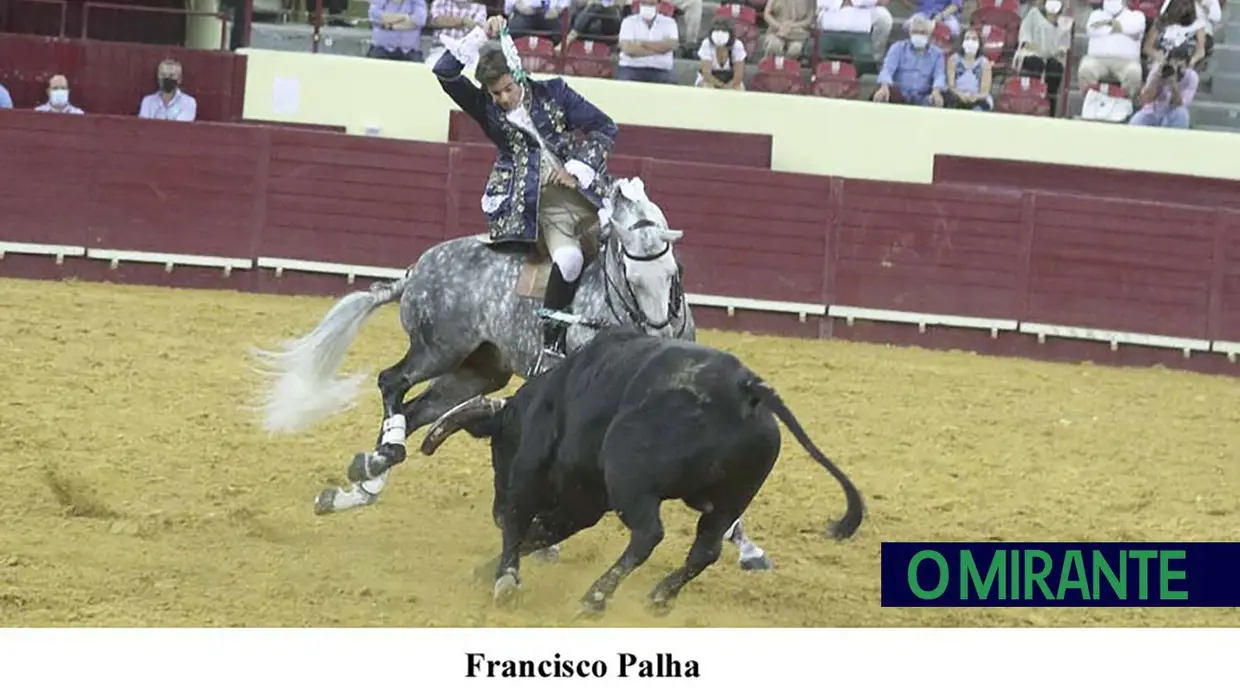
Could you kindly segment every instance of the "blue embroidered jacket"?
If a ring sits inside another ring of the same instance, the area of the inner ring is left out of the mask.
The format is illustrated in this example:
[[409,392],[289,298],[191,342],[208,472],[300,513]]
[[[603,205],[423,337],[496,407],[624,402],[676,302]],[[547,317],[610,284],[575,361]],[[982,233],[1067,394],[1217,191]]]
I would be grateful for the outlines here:
[[[433,68],[443,90],[460,108],[480,125],[499,152],[485,186],[482,202],[492,242],[535,242],[538,238],[540,144],[537,139],[509,120],[488,93],[462,74],[462,58],[469,62],[488,38],[483,28],[475,28],[458,42],[450,44]],[[547,80],[527,80],[522,99],[533,123],[549,149],[580,182],[585,179],[579,190],[597,209],[612,192],[615,182],[606,167],[618,130],[612,120],[559,78]],[[584,168],[593,173],[593,177],[578,175]],[[582,133],[583,137],[573,138],[574,131]]]

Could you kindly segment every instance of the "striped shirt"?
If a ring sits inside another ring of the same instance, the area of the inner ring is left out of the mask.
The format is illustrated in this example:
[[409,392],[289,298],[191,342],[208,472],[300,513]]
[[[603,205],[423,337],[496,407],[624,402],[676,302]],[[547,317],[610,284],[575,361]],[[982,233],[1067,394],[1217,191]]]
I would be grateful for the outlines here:
[[150,94],[143,98],[138,115],[139,118],[163,120],[186,121],[196,121],[196,99],[178,89],[170,103],[165,103],[158,92]]
[[[416,51],[420,53],[421,45],[421,32],[427,20],[427,9],[425,0],[371,0],[368,16],[372,24],[372,44],[388,50]],[[396,13],[410,15],[414,27],[407,29],[383,29],[380,25],[380,19],[384,13]]]
[[[487,22],[487,10],[483,4],[464,0],[433,0],[430,9],[430,15],[432,19],[443,16],[462,17],[472,18],[480,27]],[[437,48],[443,48],[441,37],[446,36],[459,40],[469,33],[470,28],[460,27],[435,29],[433,45]]]
[[67,105],[62,109],[55,109],[48,103],[44,103],[44,104],[37,106],[34,110],[38,112],[45,112],[71,114],[75,114],[80,115],[85,113],[83,110],[71,104]]

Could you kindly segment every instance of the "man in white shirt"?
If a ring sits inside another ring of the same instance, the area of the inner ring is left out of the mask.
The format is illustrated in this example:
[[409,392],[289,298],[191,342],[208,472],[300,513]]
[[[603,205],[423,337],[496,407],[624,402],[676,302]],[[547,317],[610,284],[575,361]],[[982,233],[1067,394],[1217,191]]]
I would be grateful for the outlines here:
[[620,54],[615,79],[654,83],[675,84],[674,65],[674,52],[679,44],[679,30],[675,20],[656,11],[658,0],[640,0],[639,12],[628,16],[621,23],[619,35]]
[[1142,41],[1146,26],[1146,18],[1143,13],[1128,8],[1123,0],[1104,0],[1102,7],[1091,12],[1087,21],[1088,46],[1086,54],[1079,63],[1078,72],[1083,94],[1102,81],[1118,80],[1131,99],[1135,97],[1143,85],[1143,74],[1140,59]]
[[182,71],[181,64],[174,59],[164,59],[157,68],[157,77],[159,84],[159,91],[145,96],[141,103],[138,118],[178,121],[196,121],[196,99],[180,90]]
[[874,10],[878,0],[818,0],[818,25],[822,32],[819,45],[819,56],[826,60],[834,60],[847,55],[859,73],[873,72],[875,52],[871,35],[874,19]]
[[69,86],[65,75],[57,74],[49,80],[47,93],[49,98],[47,102],[36,107],[34,111],[67,114],[84,114],[84,112],[69,101]]

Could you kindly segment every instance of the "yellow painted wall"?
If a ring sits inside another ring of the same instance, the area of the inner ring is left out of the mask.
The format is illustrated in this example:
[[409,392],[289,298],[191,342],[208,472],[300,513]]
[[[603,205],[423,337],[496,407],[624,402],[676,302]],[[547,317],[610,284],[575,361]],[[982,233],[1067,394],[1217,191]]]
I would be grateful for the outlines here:
[[[728,92],[573,77],[571,85],[620,123],[771,134],[773,138],[773,170],[908,182],[930,182],[935,153],[1174,173],[1240,180],[1240,134],[1144,128],[1067,120],[916,108],[800,96]],[[245,107],[246,118],[339,125],[358,135],[375,126],[380,136],[446,142],[451,104],[427,65],[318,54],[246,49],[249,59]]]

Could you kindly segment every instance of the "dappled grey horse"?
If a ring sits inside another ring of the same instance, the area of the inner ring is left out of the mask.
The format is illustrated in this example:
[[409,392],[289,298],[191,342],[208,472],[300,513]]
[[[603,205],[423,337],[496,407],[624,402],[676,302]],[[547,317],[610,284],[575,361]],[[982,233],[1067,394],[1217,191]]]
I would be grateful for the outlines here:
[[[378,375],[384,413],[375,449],[356,454],[348,469],[349,488],[328,487],[317,496],[314,510],[320,515],[375,503],[385,485],[391,468],[407,459],[405,438],[467,399],[503,389],[514,374],[527,375],[541,351],[537,297],[523,297],[517,290],[524,273],[528,279],[527,250],[492,247],[484,235],[445,240],[426,251],[398,280],[374,284],[370,290],[352,292],[339,300],[312,331],[275,351],[255,350],[272,382],[263,399],[266,431],[293,433],[354,405],[365,374],[336,377],[343,360],[365,321],[383,304],[400,302],[400,321],[409,338],[409,348],[401,360]],[[669,229],[662,211],[646,196],[641,179],[621,180],[600,217],[598,256],[584,270],[572,304],[560,317],[570,323],[566,342],[569,351],[588,342],[601,325],[629,325],[651,334],[696,340],[696,329],[681,283],[681,272],[672,247],[683,233]],[[751,570],[771,568],[765,552],[749,540],[739,519],[726,536],[738,547],[741,567]],[[429,388],[406,403],[405,396],[416,384],[430,380]]]

